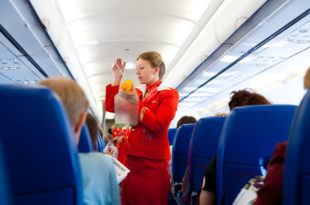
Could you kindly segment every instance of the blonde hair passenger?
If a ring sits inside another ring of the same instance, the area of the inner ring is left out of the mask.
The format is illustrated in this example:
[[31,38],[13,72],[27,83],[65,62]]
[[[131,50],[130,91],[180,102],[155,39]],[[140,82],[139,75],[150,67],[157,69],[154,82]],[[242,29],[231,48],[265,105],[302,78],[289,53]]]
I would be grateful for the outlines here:
[[40,81],[39,85],[43,85],[49,88],[55,92],[60,98],[64,105],[71,122],[71,125],[74,126],[77,122],[79,120],[79,116],[83,113],[88,111],[87,110],[89,105],[88,99],[87,99],[85,94],[81,87],[74,81],[68,78],[62,77],[53,77],[55,78],[50,78]]
[[[82,176],[83,186],[83,204],[110,204],[121,205],[118,184],[116,178],[114,165],[110,157],[98,152],[91,152],[89,153],[79,153],[79,158]],[[86,119],[89,103],[83,90],[76,82],[69,78],[61,77],[55,77],[53,78],[49,78],[40,82],[39,84],[45,86],[53,91],[58,95],[64,106],[71,122],[76,144],[80,143],[79,142],[82,127]]]

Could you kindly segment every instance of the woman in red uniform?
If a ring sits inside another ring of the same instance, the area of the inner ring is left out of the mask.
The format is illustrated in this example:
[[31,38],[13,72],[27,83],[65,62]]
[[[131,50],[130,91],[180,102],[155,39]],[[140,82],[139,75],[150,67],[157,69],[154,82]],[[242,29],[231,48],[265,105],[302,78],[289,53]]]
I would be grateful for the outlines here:
[[[161,205],[168,203],[170,180],[168,168],[169,161],[171,157],[170,153],[168,137],[168,129],[177,109],[179,95],[177,91],[171,88],[166,87],[161,84],[161,80],[165,72],[165,66],[159,53],[155,52],[146,52],[139,55],[136,66],[137,68],[136,73],[141,84],[146,84],[146,90],[143,92],[138,89],[136,89],[140,104],[139,109],[139,120],[137,125],[132,128],[128,140],[128,144],[127,165],[130,170],[129,174],[122,184],[122,205],[144,205],[148,204]],[[106,94],[105,109],[110,112],[114,112],[114,96],[118,93],[120,84],[126,63],[123,63],[121,59],[117,59],[113,67],[113,72],[114,76],[113,83],[106,87]]]

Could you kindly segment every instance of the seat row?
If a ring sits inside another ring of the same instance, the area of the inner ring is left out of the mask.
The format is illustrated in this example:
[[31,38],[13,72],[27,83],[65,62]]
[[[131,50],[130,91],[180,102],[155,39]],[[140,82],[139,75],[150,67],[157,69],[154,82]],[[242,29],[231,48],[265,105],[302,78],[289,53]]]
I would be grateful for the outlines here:
[[249,179],[258,175],[262,175],[261,168],[261,159],[271,158],[276,144],[280,142],[289,140],[287,155],[285,166],[284,193],[284,204],[306,204],[307,200],[307,193],[310,193],[310,153],[310,127],[308,123],[310,122],[310,91],[308,91],[300,105],[298,107],[293,105],[261,105],[240,107],[232,110],[228,117],[209,117],[200,119],[196,124],[192,124],[182,125],[178,130],[170,129],[168,134],[170,134],[169,139],[174,138],[173,142],[172,157],[172,176],[175,184],[180,184],[184,175],[186,167],[189,166],[189,185],[194,194],[201,186],[202,180],[206,167],[214,155],[217,153],[217,190],[218,204],[232,204],[234,200],[239,192]]

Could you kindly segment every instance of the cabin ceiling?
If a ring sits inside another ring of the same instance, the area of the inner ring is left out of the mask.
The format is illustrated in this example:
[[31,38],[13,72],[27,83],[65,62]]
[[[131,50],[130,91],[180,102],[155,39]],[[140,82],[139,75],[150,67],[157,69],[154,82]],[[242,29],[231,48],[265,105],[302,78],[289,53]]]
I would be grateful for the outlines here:
[[[69,61],[72,55],[76,55],[84,74],[87,79],[96,100],[104,99],[105,95],[105,86],[112,81],[112,74],[111,69],[113,63],[117,57],[123,58],[127,63],[127,65],[124,78],[133,80],[135,85],[139,85],[135,72],[135,65],[137,56],[143,52],[153,50],[158,51],[163,57],[169,72],[169,64],[179,51],[185,41],[195,27],[202,27],[198,23],[204,12],[208,11],[208,7],[212,2],[209,0],[172,0],[168,1],[164,0],[156,1],[132,0],[128,1],[116,0],[111,1],[107,0],[79,1],[68,0],[64,1],[48,1],[51,7],[47,6],[45,1],[43,6],[46,8],[53,8],[57,11],[51,15],[51,11],[42,10],[42,1],[32,0],[31,3],[37,11],[41,20],[54,40],[55,44],[63,55],[65,60]],[[63,43],[63,35],[68,35],[68,39],[72,42],[76,53],[68,53],[62,52]],[[58,17],[60,22],[59,26],[63,28],[64,32],[59,32],[60,28],[55,28]]]
[[[309,8],[306,0],[185,0],[154,1],[142,0],[113,1],[103,0],[68,0],[64,1],[58,0],[7,0],[1,1],[0,14],[0,55],[0,79],[1,83],[9,82],[13,83],[34,84],[39,80],[49,77],[60,75],[72,77],[83,87],[91,103],[91,107],[99,119],[102,114],[102,102],[105,96],[105,86],[112,81],[111,67],[117,57],[123,58],[127,63],[124,79],[130,79],[140,88],[135,72],[136,57],[141,53],[152,49],[162,53],[167,69],[164,81],[169,86],[177,88],[180,94],[180,102],[177,116],[185,114],[206,114],[210,109],[214,111],[226,104],[230,92],[246,84],[251,85],[250,80],[263,73],[291,60],[291,56],[299,53],[308,46],[308,35],[309,25],[309,18],[307,13],[295,23],[285,29],[285,25]],[[283,68],[280,76],[296,75],[300,76],[301,70],[294,74],[289,71],[285,74]],[[279,34],[269,39],[279,29]],[[264,87],[262,80],[258,87]],[[259,44],[267,39],[263,46]]]
[[[145,0],[130,0],[126,1],[118,0],[106,0],[80,1],[72,0],[49,0],[45,1],[35,0],[30,0],[39,17],[73,74],[77,78],[74,71],[79,67],[81,75],[87,79],[87,83],[96,101],[105,100],[105,86],[112,81],[111,67],[117,57],[123,58],[127,63],[124,79],[130,79],[135,83],[136,87],[143,88],[139,83],[135,73],[135,65],[137,56],[143,52],[153,50],[158,51],[162,55],[167,67],[165,82],[172,87],[178,86],[188,75],[230,35],[258,9],[267,0],[225,0],[168,0],[151,1]],[[189,57],[186,51],[194,44],[202,44],[196,40],[204,29],[210,33],[210,40],[202,39],[205,45],[201,47],[205,49]],[[236,12],[226,16],[227,10],[231,10],[234,5]],[[224,19],[232,17],[232,23]]]

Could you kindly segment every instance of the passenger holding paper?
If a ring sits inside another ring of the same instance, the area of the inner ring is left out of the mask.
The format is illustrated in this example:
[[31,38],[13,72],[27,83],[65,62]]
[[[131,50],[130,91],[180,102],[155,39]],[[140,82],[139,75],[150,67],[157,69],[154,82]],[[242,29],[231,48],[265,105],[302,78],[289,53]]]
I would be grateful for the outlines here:
[[179,95],[176,90],[163,86],[161,80],[165,72],[165,66],[159,53],[155,52],[147,52],[139,55],[137,59],[137,69],[136,73],[141,84],[146,84],[146,90],[143,92],[138,89],[135,89],[133,84],[129,83],[131,88],[119,89],[126,63],[118,58],[113,66],[114,82],[106,87],[106,93],[105,110],[112,112],[117,112],[117,106],[124,108],[120,105],[117,105],[117,95],[121,96],[123,99],[127,99],[127,102],[134,104],[138,101],[138,109],[136,113],[131,110],[127,110],[126,112],[136,116],[128,116],[132,123],[137,116],[137,123],[132,128],[128,140],[128,157],[126,166],[129,168],[130,172],[126,179],[122,183],[122,205],[131,204],[137,205],[152,204],[156,204],[160,205],[168,203],[168,199],[170,183],[168,168],[169,161],[171,157],[170,153],[168,135],[168,129],[177,109]]

